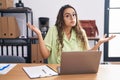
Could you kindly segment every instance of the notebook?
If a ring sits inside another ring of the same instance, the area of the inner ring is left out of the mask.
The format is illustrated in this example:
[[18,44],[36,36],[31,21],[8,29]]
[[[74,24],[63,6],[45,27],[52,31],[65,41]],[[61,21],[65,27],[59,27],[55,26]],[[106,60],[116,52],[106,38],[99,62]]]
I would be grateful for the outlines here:
[[46,65],[42,65],[40,66],[35,66],[23,67],[23,69],[27,74],[30,78],[37,78],[44,77],[55,76],[59,74],[56,72],[48,66]]
[[101,51],[85,51],[81,52],[62,52],[61,59],[61,63],[59,68],[58,69],[58,73],[61,74],[73,74],[88,73],[97,73],[98,71],[99,66],[100,62],[101,55]]

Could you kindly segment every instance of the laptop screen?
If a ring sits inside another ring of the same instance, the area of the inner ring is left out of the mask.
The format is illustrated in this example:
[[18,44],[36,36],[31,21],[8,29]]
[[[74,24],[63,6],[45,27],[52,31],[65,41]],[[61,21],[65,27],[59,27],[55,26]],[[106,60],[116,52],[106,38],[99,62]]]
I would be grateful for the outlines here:
[[62,52],[61,58],[60,73],[61,74],[71,74],[86,73],[96,73],[98,70],[99,65],[101,56],[101,51],[84,51],[80,52]]

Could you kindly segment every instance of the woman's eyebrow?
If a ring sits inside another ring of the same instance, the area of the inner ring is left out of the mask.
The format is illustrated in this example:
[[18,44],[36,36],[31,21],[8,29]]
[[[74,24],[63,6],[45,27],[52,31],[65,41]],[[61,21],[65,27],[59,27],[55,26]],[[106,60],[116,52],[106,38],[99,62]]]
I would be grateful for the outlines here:
[[[70,13],[65,13],[64,15],[68,14],[72,14]],[[71,13],[74,14],[75,14],[75,12]]]
[[71,13],[64,13],[64,15],[69,14]]

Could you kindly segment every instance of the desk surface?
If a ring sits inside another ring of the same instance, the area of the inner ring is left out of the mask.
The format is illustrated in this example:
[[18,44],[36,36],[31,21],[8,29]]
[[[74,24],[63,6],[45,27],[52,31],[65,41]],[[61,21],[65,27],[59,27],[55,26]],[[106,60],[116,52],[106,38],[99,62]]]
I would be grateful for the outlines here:
[[[120,80],[120,65],[100,65],[98,72],[99,73],[93,74],[80,74],[66,75],[53,76],[51,77],[41,78],[32,79],[34,80],[116,80],[114,79]],[[27,76],[27,74],[23,71],[22,67],[27,66],[37,66],[42,64],[17,64],[12,70],[5,75],[0,75],[0,80],[33,80],[31,79]],[[57,69],[55,68],[59,65],[54,64],[50,64],[48,65],[54,69]]]

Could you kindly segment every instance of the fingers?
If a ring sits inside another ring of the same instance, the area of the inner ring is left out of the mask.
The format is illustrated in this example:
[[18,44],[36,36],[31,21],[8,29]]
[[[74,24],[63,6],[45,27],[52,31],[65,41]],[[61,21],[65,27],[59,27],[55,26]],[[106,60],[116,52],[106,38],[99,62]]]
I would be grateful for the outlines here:
[[111,37],[116,37],[116,35],[112,35]]
[[27,23],[27,25],[31,30],[31,24],[29,23]]
[[32,24],[28,22],[27,25],[28,26],[30,26]]
[[32,23],[27,23],[28,29],[29,27],[32,31],[34,27],[36,27],[30,24]]
[[116,35],[112,35],[111,34],[110,39],[114,39],[112,38],[116,37]]
[[[111,35],[109,38],[111,39],[117,36],[115,35]],[[104,37],[105,39],[107,36],[107,34],[105,34]]]
[[107,33],[106,35],[105,33],[104,38],[107,37]]
[[117,36],[115,35],[111,35],[111,36],[107,38],[107,42],[108,41],[114,38],[115,37]]

